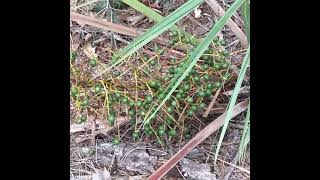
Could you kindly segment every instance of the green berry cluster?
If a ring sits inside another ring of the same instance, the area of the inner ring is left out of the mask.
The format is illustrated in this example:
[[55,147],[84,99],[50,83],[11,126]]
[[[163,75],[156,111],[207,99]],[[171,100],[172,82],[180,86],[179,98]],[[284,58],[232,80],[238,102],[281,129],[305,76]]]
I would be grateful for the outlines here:
[[[70,52],[70,61],[72,66],[70,96],[71,102],[76,112],[76,123],[84,123],[88,114],[92,113],[99,114],[99,117],[105,119],[109,126],[115,126],[120,115],[124,113],[130,120],[128,125],[132,127],[131,136],[133,140],[137,141],[144,137],[156,140],[161,145],[167,136],[172,140],[178,139],[182,133],[186,139],[192,138],[188,128],[192,118],[200,111],[205,109],[210,101],[214,92],[222,86],[231,76],[228,74],[230,53],[226,50],[221,50],[220,46],[226,46],[226,42],[216,37],[213,41],[212,45],[207,49],[194,66],[157,113],[152,117],[150,121],[144,124],[138,123],[150,116],[158,105],[166,96],[168,92],[167,86],[174,80],[182,75],[185,70],[184,63],[196,46],[195,41],[187,35],[177,31],[171,31],[170,34],[169,46],[173,47],[177,46],[186,47],[186,57],[182,59],[175,57],[171,57],[164,61],[162,58],[167,56],[166,49],[156,44],[153,49],[155,55],[145,54],[139,55],[140,59],[134,60],[127,64],[124,63],[123,67],[132,68],[132,71],[123,71],[123,68],[113,69],[96,80],[92,80],[91,72],[98,69],[97,65],[103,62],[96,58],[89,58],[84,61],[85,66],[78,63],[80,59],[75,51]],[[120,143],[119,133],[113,140],[113,144],[116,145]]]

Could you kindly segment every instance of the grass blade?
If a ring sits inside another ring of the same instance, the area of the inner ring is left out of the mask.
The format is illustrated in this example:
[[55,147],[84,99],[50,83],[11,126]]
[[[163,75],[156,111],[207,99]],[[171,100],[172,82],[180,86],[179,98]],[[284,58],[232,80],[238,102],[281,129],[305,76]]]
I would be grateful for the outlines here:
[[[246,117],[243,131],[238,152],[239,156],[238,157],[238,161],[243,161],[244,156],[247,146],[250,141],[250,102],[249,104]],[[246,0],[241,7],[241,12],[243,16],[244,25],[246,34],[249,42],[250,42],[250,1],[248,0]]]
[[172,13],[150,29],[141,36],[138,37],[134,40],[129,45],[124,48],[114,56],[113,61],[114,64],[118,64],[124,60],[126,58],[142,47],[153,39],[155,38],[175,24],[175,23],[181,19],[204,1],[205,0],[191,0],[193,1],[188,1]]
[[[161,101],[160,103],[153,106],[151,115],[145,118],[144,123],[149,123],[149,122],[156,114],[159,110],[165,103],[170,97],[175,90],[180,84],[183,80],[188,74],[197,62],[204,52],[209,46],[212,41],[216,35],[222,28],[225,24],[226,22],[241,5],[245,0],[236,0],[233,4],[227,11],[224,16],[219,19],[219,20],[210,31],[206,38],[201,42],[199,46],[195,49],[187,60],[182,67],[180,71],[181,72],[178,72],[162,94],[161,96],[164,96],[164,100],[158,99],[158,102]],[[156,110],[154,107],[157,106]]]
[[[238,159],[238,161],[242,162],[244,157],[245,152],[248,144],[250,141],[250,104],[249,102],[247,113],[246,115],[244,127],[242,135],[240,142],[239,149],[237,154],[239,154]],[[244,25],[246,34],[249,42],[250,42],[250,1],[248,0],[246,0],[241,7],[241,12],[243,16]]]
[[250,42],[250,9],[249,2],[250,4],[249,0],[246,0],[241,7],[241,12],[243,16],[244,26],[245,28],[245,32],[247,36],[248,42]]
[[229,122],[231,118],[231,114],[232,112],[238,96],[239,91],[245,75],[245,73],[249,65],[250,61],[250,43],[243,61],[239,76],[238,77],[233,93],[227,109],[227,113],[225,121],[218,143],[217,148],[215,153],[214,164],[216,164],[216,162],[221,145],[228,126]]
[[240,142],[239,151],[239,161],[241,162],[243,159],[247,144],[249,143],[250,139],[250,119],[249,121],[250,117],[250,104],[249,102],[247,113],[245,120],[245,123],[242,135]]
[[[159,22],[163,20],[165,18],[147,6],[137,0],[121,0],[125,3],[139,12],[143,14],[149,18],[156,22]],[[188,38],[190,38],[191,42],[197,45],[200,44],[200,40],[194,37],[191,34],[184,31],[180,29],[179,28],[178,26],[174,25],[170,28],[170,30],[175,31],[179,31],[183,34]]]
[[150,18],[156,22],[162,21],[165,18],[163,17],[159,14],[153,10],[137,0],[122,0],[122,2],[126,3],[126,4],[135,9],[146,16]]
[[244,137],[243,140],[242,145],[240,150],[239,148],[239,155],[240,153],[239,157],[239,161],[242,162],[244,159],[245,154],[247,147],[247,146],[250,141],[250,126],[249,126],[246,133],[243,137]]

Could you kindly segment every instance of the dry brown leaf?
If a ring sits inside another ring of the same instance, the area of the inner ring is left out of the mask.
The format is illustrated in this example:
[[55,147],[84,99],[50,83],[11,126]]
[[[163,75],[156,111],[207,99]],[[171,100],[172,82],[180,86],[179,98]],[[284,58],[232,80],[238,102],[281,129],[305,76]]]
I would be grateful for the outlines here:
[[72,32],[70,34],[71,47],[73,51],[75,51],[79,48],[82,41],[82,39],[80,33]]
[[[85,131],[91,130],[92,125],[92,121],[87,121],[86,123],[80,124],[71,124],[70,127],[70,133],[84,132]],[[108,125],[107,122],[99,119],[96,119],[96,131],[104,129],[108,131],[113,128]],[[117,119],[118,123],[122,124],[123,123],[126,121],[124,117],[118,117]]]
[[134,25],[140,21],[145,17],[143,14],[137,14],[139,15],[130,16],[125,19],[130,22],[131,22],[131,25]]
[[[245,87],[241,87],[239,91],[239,94],[248,94],[250,91],[250,86],[243,86]],[[233,90],[232,90],[222,93],[227,96],[231,96],[233,92]]]
[[[116,126],[111,127],[106,123],[108,122],[101,120],[97,119],[95,120],[96,128],[93,136],[93,134],[78,135],[78,136],[74,138],[75,143],[79,143],[84,141],[87,140],[92,140],[96,135],[101,134],[108,135],[106,134]],[[92,130],[92,124],[95,122],[91,121],[87,121],[86,123],[80,124],[71,124],[70,127],[70,132],[71,134],[75,133],[84,132],[91,130]],[[127,122],[127,119],[124,117],[117,117],[117,123],[120,125]]]
[[87,42],[84,44],[83,51],[87,56],[88,57],[91,59],[96,59],[98,57],[96,53],[95,54],[95,50],[96,48],[91,46],[91,42]]
[[194,10],[194,16],[196,19],[200,17],[201,17],[201,11],[202,13],[201,9],[197,8]]

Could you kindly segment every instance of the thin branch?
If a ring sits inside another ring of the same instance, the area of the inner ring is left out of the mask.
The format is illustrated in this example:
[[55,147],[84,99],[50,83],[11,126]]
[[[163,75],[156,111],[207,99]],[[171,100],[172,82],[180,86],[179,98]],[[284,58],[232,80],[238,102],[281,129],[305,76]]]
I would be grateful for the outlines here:
[[[226,26],[228,26],[234,33],[238,38],[241,44],[244,48],[248,48],[248,41],[246,35],[244,33],[232,19],[230,19],[226,22]],[[205,1],[211,8],[217,16],[222,17],[225,13],[224,9],[222,8],[216,0],[205,0]]]
[[70,12],[70,19],[74,21],[76,21],[82,24],[85,24],[93,26],[98,27],[105,30],[119,33],[124,35],[131,36],[135,37],[143,33],[139,32],[138,31],[128,27],[122,25],[109,22],[98,19],[80,14],[78,13]]
[[215,94],[215,95],[210,103],[207,108],[202,117],[207,117],[212,109],[213,106],[216,101],[217,98],[220,92],[221,88],[222,87],[220,87]]

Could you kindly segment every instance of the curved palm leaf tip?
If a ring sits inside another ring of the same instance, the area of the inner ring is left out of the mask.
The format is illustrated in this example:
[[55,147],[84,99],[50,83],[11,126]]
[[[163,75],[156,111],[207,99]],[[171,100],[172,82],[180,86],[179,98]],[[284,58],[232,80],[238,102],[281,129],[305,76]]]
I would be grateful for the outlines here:
[[197,62],[204,52],[209,46],[218,32],[222,29],[226,22],[241,5],[245,0],[237,0],[227,11],[225,15],[221,18],[219,20],[211,30],[207,36],[192,53],[185,63],[184,64],[181,69],[175,76],[164,92],[158,97],[165,97],[163,100],[159,99],[156,101],[161,103],[157,103],[157,107],[158,108],[154,109],[154,105],[152,109],[152,114],[144,119],[144,124],[149,123],[150,121],[156,114],[159,110],[165,103],[170,97],[175,90],[180,84],[183,80],[188,74]]

